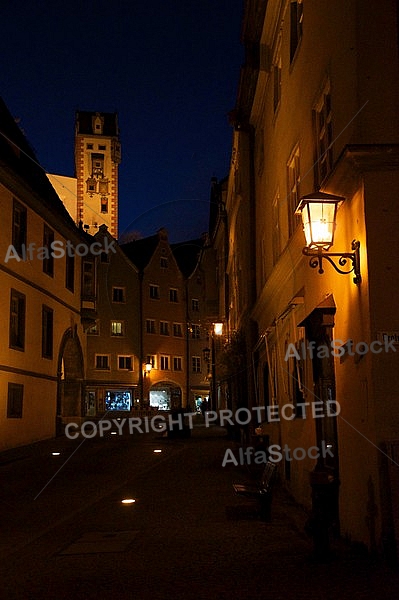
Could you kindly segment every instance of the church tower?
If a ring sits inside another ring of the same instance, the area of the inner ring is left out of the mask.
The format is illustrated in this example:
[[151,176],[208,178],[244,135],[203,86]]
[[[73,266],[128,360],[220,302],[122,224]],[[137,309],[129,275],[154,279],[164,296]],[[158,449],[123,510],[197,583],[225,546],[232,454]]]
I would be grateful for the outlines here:
[[77,222],[81,221],[85,230],[92,235],[96,234],[100,225],[105,224],[113,237],[118,238],[118,166],[121,161],[121,154],[117,114],[81,111],[76,111],[75,138],[75,167],[77,182]]

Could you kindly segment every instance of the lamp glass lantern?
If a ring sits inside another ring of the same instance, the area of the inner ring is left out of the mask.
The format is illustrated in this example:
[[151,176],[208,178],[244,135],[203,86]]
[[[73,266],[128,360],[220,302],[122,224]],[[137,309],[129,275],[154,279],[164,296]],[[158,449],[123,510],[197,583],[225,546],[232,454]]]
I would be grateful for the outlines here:
[[214,334],[218,336],[221,336],[223,333],[223,323],[221,322],[218,322],[214,323]]
[[144,374],[145,376],[149,375],[152,369],[152,363],[150,362],[146,362],[144,366]]
[[344,201],[344,197],[328,194],[321,192],[316,192],[303,197],[302,198],[296,210],[296,214],[301,215],[302,219],[304,232],[308,248],[321,249],[327,250],[334,244],[334,236],[336,225],[336,215],[339,204]]

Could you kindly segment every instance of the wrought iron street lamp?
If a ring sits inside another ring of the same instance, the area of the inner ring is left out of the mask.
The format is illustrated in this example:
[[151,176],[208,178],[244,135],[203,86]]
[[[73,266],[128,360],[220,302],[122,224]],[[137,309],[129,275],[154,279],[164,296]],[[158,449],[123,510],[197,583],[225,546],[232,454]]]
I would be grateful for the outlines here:
[[[333,245],[336,226],[336,216],[338,205],[346,199],[344,197],[327,194],[323,192],[316,192],[302,197],[295,213],[301,216],[307,245],[303,249],[303,255],[310,257],[309,265],[313,268],[319,268],[318,273],[323,274],[323,259],[327,260],[339,274],[347,274],[354,273],[353,282],[358,285],[361,281],[360,266],[359,241],[353,239],[351,248],[353,252],[337,253],[326,252]],[[348,271],[346,266],[349,261],[351,267]]]

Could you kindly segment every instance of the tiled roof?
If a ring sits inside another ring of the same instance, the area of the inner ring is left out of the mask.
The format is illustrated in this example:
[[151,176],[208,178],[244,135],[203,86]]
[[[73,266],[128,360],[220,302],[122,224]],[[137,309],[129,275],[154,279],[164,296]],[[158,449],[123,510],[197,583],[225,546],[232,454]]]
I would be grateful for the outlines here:
[[98,113],[94,111],[76,111],[76,123],[77,133],[84,134],[93,134],[93,117],[99,114],[104,120],[102,135],[112,137],[119,135],[117,113]]
[[157,233],[155,235],[123,244],[119,246],[129,259],[142,271],[147,266],[159,243],[159,237]]

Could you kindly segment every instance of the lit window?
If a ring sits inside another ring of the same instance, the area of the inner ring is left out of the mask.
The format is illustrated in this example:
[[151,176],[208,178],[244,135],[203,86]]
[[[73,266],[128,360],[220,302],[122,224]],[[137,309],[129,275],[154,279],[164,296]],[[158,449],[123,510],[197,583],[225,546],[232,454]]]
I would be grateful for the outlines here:
[[114,336],[122,336],[124,335],[124,331],[123,322],[121,321],[111,321],[111,335]]

